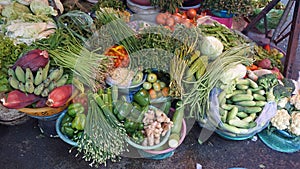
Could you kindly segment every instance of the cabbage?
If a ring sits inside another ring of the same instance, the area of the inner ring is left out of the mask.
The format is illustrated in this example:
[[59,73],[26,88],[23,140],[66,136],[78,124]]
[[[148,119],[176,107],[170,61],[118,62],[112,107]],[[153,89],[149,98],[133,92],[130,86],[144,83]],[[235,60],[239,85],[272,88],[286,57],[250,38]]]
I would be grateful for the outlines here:
[[32,2],[30,4],[30,8],[33,13],[37,15],[45,15],[50,16],[48,15],[56,16],[58,14],[56,10],[51,6],[50,7],[48,1],[42,0],[32,0]]
[[21,17],[26,13],[31,13],[30,9],[28,7],[18,3],[15,2],[6,6],[5,7],[2,11],[1,13],[2,15],[3,16],[9,19],[9,20],[13,20],[17,19]]
[[200,48],[201,54],[208,56],[210,60],[213,60],[221,54],[224,48],[224,47],[221,41],[218,39],[212,36],[208,36],[204,37],[200,44]]

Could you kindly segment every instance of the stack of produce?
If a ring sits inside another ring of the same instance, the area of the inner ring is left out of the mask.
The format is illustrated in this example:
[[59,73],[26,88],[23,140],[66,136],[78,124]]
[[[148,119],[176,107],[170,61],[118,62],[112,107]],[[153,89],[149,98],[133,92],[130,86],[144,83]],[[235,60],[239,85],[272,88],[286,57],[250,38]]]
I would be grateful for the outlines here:
[[[59,13],[51,6],[49,6],[48,0],[33,0],[31,1],[20,1],[16,2],[8,1],[1,11],[2,20],[3,20],[5,24],[3,24],[4,31],[3,33],[8,37],[12,39],[17,43],[21,43],[32,44],[36,40],[42,39],[47,37],[55,31],[56,25],[52,17],[57,15]],[[62,6],[60,1],[55,1],[55,2],[61,13],[63,10]]]
[[[49,69],[50,65],[49,57],[47,51],[38,49],[30,51],[26,53],[16,61],[14,65],[8,69],[9,83],[14,90],[8,93],[6,98],[2,98],[2,102],[5,107],[13,109],[18,109],[30,106],[37,108],[49,106],[52,107],[59,107],[64,105],[72,94],[73,90],[72,86],[65,85],[68,79],[68,74],[64,74],[63,68],[57,68],[50,71]],[[35,105],[31,104],[35,103]]]

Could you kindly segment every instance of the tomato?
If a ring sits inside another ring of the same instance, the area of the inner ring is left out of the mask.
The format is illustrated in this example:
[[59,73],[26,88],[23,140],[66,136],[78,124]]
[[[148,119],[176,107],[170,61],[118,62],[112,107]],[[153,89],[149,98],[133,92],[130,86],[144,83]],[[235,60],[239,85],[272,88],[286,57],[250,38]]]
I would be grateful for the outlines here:
[[150,89],[149,92],[150,98],[152,99],[156,99],[157,98],[157,94],[155,90],[154,89]]
[[153,89],[158,92],[159,91],[161,90],[161,87],[159,82],[155,82],[154,84],[153,82]]
[[164,87],[164,89],[163,87],[161,91],[163,96],[165,97],[169,95],[169,87]]
[[191,10],[190,8],[187,12],[187,17],[190,19],[192,19],[196,17],[197,13],[197,11],[196,10],[191,8]]
[[151,83],[153,83],[157,81],[157,75],[154,73],[149,73],[147,77],[147,81]]

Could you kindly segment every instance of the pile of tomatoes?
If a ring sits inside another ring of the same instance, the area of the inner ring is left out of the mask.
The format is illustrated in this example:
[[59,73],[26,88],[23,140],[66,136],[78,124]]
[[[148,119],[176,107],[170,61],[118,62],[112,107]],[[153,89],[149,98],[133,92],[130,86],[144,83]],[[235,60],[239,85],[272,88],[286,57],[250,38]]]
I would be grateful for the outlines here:
[[199,18],[204,17],[202,16],[206,14],[197,14],[197,10],[192,8],[188,10],[180,12],[179,11],[173,14],[172,14],[168,12],[163,13],[159,13],[156,17],[156,23],[162,25],[163,25],[167,28],[174,30],[174,26],[177,24],[183,24],[188,28],[193,26],[196,25],[196,20]]
[[125,46],[119,45],[115,45],[113,46],[106,51],[105,54],[107,56],[111,56],[113,57],[114,65],[115,68],[122,67],[127,67],[129,66],[130,60],[129,56],[125,48],[123,47]]

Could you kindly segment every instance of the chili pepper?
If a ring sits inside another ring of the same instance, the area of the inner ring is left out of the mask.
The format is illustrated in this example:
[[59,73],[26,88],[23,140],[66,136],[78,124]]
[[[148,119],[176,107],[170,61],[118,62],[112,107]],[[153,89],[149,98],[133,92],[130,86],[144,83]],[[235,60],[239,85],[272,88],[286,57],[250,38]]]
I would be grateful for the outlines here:
[[144,138],[144,136],[142,132],[143,131],[137,131],[135,132],[134,132],[132,136],[133,140],[137,143],[139,143],[143,142]]
[[135,93],[133,97],[134,101],[138,103],[139,105],[143,107],[149,105],[150,103],[150,96],[147,90],[143,89],[140,90],[136,93]]
[[63,129],[66,135],[70,138],[72,138],[74,135],[74,129],[71,127],[65,127],[67,126],[63,127],[65,129]]
[[71,117],[75,117],[77,113],[79,114],[83,113],[85,109],[84,108],[82,104],[80,103],[75,103],[71,104],[68,108],[68,113]]
[[72,122],[72,128],[74,128],[78,130],[84,130],[84,128],[86,120],[86,115],[82,113],[77,113],[73,121]]
[[271,51],[270,44],[266,44],[266,46],[265,44],[263,48],[269,52]]

